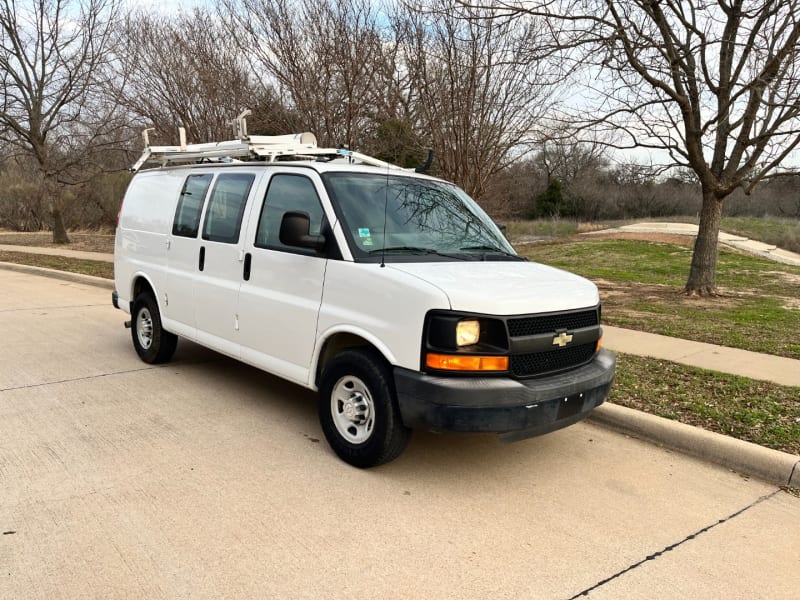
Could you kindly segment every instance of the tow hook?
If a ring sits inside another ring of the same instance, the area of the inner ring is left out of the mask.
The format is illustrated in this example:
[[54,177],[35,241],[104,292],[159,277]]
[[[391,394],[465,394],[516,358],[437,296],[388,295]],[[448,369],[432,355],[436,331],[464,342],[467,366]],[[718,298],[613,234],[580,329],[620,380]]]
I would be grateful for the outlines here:
[[126,329],[130,329],[132,325],[132,321],[130,320],[128,320],[124,322],[124,326]]

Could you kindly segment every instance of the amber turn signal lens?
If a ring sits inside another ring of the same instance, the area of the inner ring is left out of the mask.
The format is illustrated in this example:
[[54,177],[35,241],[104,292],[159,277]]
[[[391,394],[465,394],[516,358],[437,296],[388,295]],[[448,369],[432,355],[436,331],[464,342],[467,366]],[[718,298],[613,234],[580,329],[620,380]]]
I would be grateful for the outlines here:
[[462,355],[450,355],[429,353],[426,357],[426,366],[433,369],[457,371],[504,371],[508,370],[509,361],[507,356],[484,356]]
[[603,338],[601,337],[597,340],[596,351],[599,351],[603,346]]

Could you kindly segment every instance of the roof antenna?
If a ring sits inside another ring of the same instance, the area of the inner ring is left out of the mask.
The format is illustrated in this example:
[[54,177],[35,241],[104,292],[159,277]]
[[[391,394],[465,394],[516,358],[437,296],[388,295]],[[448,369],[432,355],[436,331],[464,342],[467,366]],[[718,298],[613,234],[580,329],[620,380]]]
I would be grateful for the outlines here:
[[428,153],[426,161],[421,165],[415,168],[415,173],[426,173],[431,166],[433,159],[434,153],[432,148],[428,149]]

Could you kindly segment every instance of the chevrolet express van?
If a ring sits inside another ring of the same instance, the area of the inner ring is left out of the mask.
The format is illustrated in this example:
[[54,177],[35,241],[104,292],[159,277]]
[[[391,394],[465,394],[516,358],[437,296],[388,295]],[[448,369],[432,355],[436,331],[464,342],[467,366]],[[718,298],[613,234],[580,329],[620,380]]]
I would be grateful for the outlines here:
[[265,161],[249,141],[249,157],[262,159],[213,161],[226,153],[174,147],[147,157],[163,166],[137,171],[125,193],[116,234],[114,305],[129,314],[133,345],[143,362],[159,363],[171,360],[179,336],[318,392],[320,423],[327,441],[340,458],[356,467],[371,467],[395,459],[406,446],[412,429],[460,432],[497,432],[510,441],[553,431],[583,419],[607,397],[614,376],[615,356],[602,348],[598,288],[585,278],[520,258],[485,212],[464,192],[451,183],[374,161],[359,161],[348,151],[290,151],[292,162],[273,151]]

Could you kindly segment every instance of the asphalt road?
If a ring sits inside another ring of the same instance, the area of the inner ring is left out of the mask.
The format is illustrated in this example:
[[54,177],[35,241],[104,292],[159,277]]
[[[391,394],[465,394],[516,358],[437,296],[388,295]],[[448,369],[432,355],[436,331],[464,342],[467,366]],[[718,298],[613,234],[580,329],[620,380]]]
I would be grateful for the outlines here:
[[572,598],[587,591],[591,598],[796,598],[800,583],[800,500],[774,487],[587,423],[525,442],[502,446],[494,437],[416,434],[408,450],[395,462],[373,470],[359,471],[340,462],[327,447],[317,422],[314,395],[182,340],[174,363],[154,368],[138,361],[122,323],[127,316],[111,307],[107,290],[0,269],[0,599],[59,598]]

